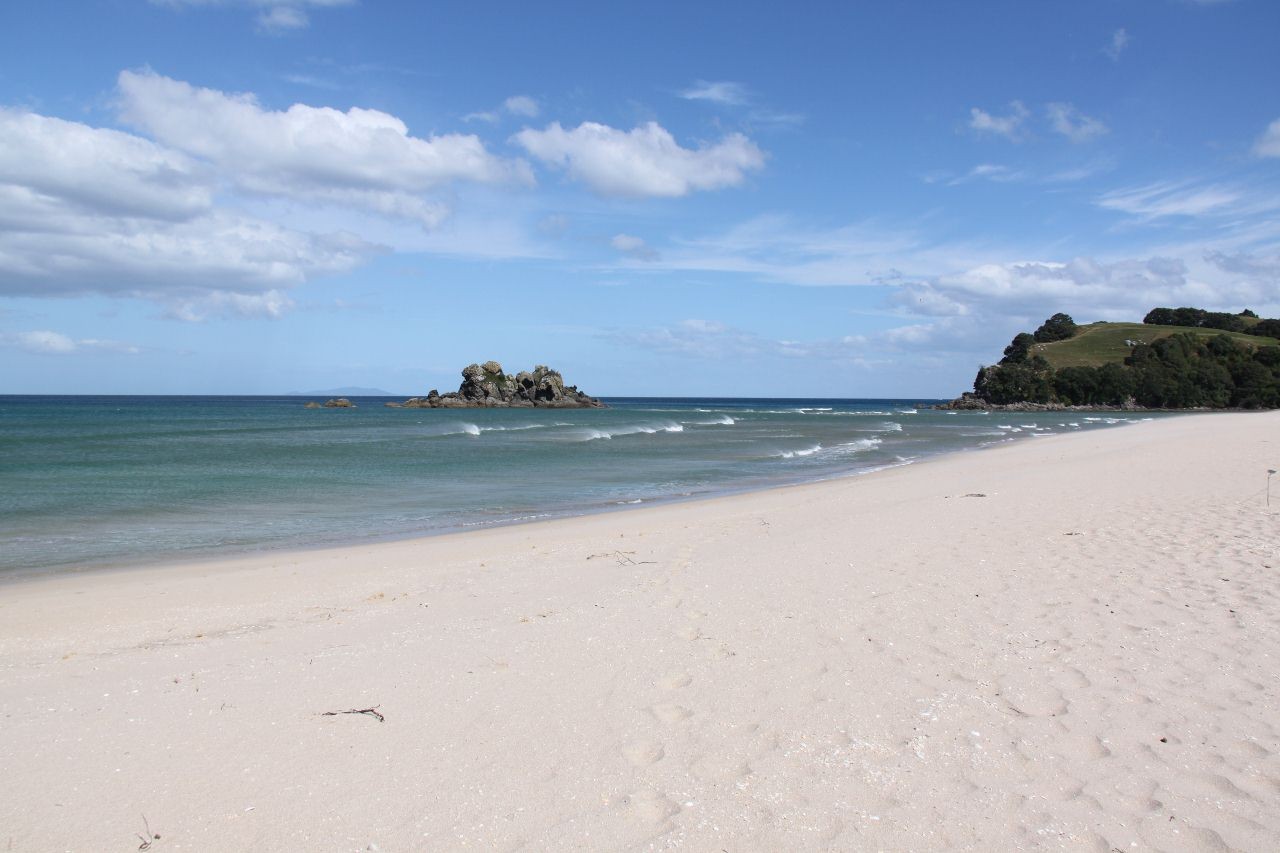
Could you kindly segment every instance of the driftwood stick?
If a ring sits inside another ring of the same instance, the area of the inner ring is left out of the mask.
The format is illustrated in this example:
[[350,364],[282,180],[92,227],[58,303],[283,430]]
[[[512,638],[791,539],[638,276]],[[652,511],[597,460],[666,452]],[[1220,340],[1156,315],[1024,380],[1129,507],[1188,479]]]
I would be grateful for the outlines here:
[[332,716],[346,714],[368,715],[374,717],[380,722],[385,722],[385,717],[376,709],[381,706],[374,706],[374,707],[363,709],[354,709],[323,712],[321,716]]

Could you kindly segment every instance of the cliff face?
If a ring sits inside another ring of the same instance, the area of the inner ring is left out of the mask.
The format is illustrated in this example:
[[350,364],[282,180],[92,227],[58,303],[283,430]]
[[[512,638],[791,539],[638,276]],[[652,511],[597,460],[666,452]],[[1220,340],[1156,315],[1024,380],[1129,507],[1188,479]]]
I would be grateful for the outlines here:
[[433,388],[426,397],[415,397],[400,403],[387,403],[391,407],[426,408],[529,407],[564,408],[604,408],[604,404],[580,391],[574,386],[566,386],[560,373],[540,364],[531,371],[522,371],[513,376],[505,374],[501,365],[494,360],[481,364],[472,364],[462,370],[463,382],[457,392],[441,394]]

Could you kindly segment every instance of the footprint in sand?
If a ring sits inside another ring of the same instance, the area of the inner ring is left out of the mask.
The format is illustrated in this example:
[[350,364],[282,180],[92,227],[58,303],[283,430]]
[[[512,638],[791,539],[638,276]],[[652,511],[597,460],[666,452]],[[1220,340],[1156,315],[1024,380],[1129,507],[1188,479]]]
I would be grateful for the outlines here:
[[661,824],[680,812],[680,807],[663,795],[655,791],[649,790],[641,790],[624,799],[628,814],[634,819],[647,824]]
[[692,677],[686,673],[679,672],[669,674],[658,682],[659,686],[665,690],[677,690],[688,686],[692,681]]
[[665,754],[664,746],[658,741],[640,740],[625,745],[621,751],[624,757],[633,765],[639,767],[651,765],[662,759]]
[[684,721],[693,715],[693,712],[682,706],[671,703],[659,703],[650,707],[650,711],[657,720],[669,724],[673,724]]

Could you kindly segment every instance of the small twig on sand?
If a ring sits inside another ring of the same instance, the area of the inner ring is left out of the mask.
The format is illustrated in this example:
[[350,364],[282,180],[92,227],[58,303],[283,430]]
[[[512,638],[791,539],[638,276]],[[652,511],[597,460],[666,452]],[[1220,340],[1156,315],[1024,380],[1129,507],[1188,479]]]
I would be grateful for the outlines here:
[[657,561],[638,561],[629,556],[637,553],[634,551],[617,551],[611,552],[588,555],[586,559],[589,560],[597,558],[614,558],[618,565],[624,566],[629,565],[634,565],[655,564]]
[[135,833],[142,841],[138,848],[139,851],[146,851],[150,849],[154,841],[160,839],[161,835],[152,833],[145,815],[142,815],[146,835]]
[[338,711],[333,711],[323,712],[321,716],[333,716],[346,714],[367,715],[374,717],[380,722],[385,722],[385,717],[377,711],[377,706],[364,709],[353,709]]

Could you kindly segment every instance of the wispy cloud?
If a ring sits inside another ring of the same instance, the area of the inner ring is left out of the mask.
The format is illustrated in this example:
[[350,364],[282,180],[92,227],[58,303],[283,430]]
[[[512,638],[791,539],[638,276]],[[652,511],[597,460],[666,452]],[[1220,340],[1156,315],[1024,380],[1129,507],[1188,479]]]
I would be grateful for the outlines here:
[[979,180],[985,180],[1000,183],[1006,183],[1022,180],[1025,176],[1022,172],[1013,170],[1003,165],[997,164],[984,163],[975,166],[966,173],[948,181],[948,186],[957,186]]
[[1084,143],[1108,133],[1109,129],[1103,122],[1082,113],[1069,103],[1055,102],[1046,105],[1045,109],[1050,125],[1055,132],[1064,136],[1074,143]]
[[1268,127],[1256,142],[1253,148],[1253,153],[1260,157],[1280,157],[1280,119],[1275,119]]
[[642,238],[624,233],[620,233],[611,238],[610,243],[613,248],[623,254],[646,262],[658,260],[659,253]]
[[1172,217],[1201,217],[1210,215],[1233,214],[1256,210],[1280,205],[1280,200],[1273,200],[1268,204],[1263,197],[1251,194],[1240,188],[1221,184],[1201,184],[1186,182],[1163,181],[1141,186],[1114,190],[1099,196],[1095,202],[1101,207],[1129,214],[1144,220]]
[[725,81],[714,82],[698,80],[691,86],[679,92],[679,96],[685,99],[707,101],[720,104],[736,106],[746,105],[752,100],[746,87],[740,83]]
[[1024,125],[1030,113],[1022,102],[1016,100],[1009,103],[1009,112],[1003,115],[997,115],[975,107],[971,108],[970,113],[969,128],[981,134],[989,134],[1003,137],[1016,142],[1024,138]]
[[491,123],[497,123],[505,115],[516,116],[526,118],[533,118],[540,114],[540,106],[537,100],[527,95],[514,95],[507,98],[495,109],[484,111],[472,112],[462,117],[464,122],[480,121]]
[[1131,41],[1130,37],[1125,28],[1119,28],[1113,32],[1112,36],[1107,46],[1103,49],[1105,54],[1111,58],[1113,62],[1118,62],[1123,52]]
[[152,5],[175,8],[222,7],[241,7],[258,10],[254,20],[258,32],[269,35],[279,35],[307,28],[311,24],[307,9],[330,8],[354,5],[358,0],[150,0]]
[[141,347],[120,341],[97,339],[75,339],[59,332],[47,330],[33,330],[20,332],[8,332],[0,331],[0,346],[5,346],[36,354],[49,355],[67,355],[87,351],[127,354],[137,354],[141,352]]

